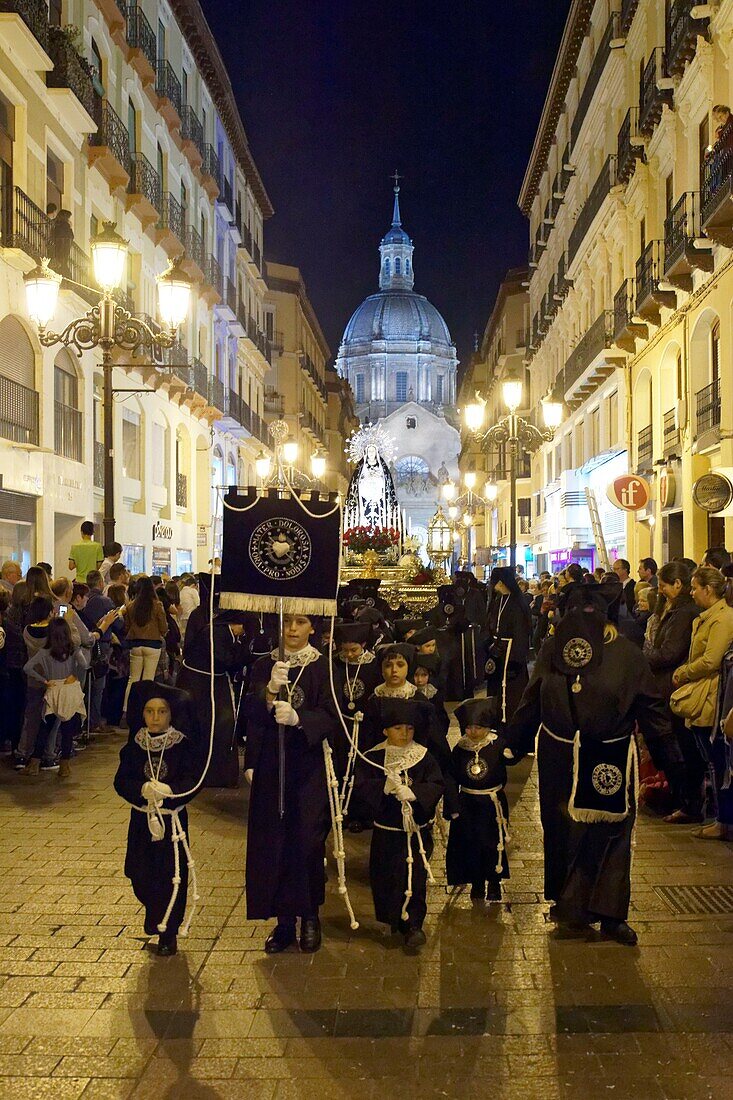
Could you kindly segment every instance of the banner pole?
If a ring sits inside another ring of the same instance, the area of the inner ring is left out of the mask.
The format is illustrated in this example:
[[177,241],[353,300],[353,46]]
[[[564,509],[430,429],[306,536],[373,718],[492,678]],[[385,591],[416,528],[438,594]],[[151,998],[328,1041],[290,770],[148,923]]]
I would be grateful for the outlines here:
[[[285,730],[283,724],[278,724],[278,793],[279,817],[283,820],[285,813]],[[279,596],[279,660],[284,661],[285,654],[284,645],[284,624],[283,597]],[[286,689],[280,688],[280,698],[285,699],[287,694]]]

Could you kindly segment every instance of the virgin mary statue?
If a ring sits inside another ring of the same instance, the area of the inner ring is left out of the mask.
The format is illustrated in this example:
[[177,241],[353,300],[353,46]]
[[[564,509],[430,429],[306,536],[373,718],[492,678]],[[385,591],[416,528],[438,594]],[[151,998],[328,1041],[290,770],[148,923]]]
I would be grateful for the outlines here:
[[356,465],[351,477],[346,499],[344,515],[344,525],[347,530],[355,526],[390,527],[401,530],[401,516],[391,472],[386,460],[394,450],[394,442],[377,426],[369,425],[358,430],[349,440],[348,453]]

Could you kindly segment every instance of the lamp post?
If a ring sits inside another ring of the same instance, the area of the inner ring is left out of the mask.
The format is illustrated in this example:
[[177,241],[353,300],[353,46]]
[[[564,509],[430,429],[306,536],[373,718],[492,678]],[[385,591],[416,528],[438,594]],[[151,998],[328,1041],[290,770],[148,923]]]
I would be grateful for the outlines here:
[[551,441],[562,419],[563,407],[562,396],[557,392],[551,392],[542,400],[545,429],[540,428],[518,415],[516,410],[521,406],[522,400],[523,381],[518,372],[511,370],[502,381],[502,396],[509,413],[493,425],[484,429],[485,408],[486,402],[477,392],[477,401],[468,405],[464,411],[465,426],[475,437],[482,448],[505,446],[509,447],[510,471],[510,563],[513,569],[516,565],[516,545],[517,541],[516,520],[517,513],[516,460],[520,448],[531,453],[538,449],[542,443]]
[[114,293],[120,286],[127,262],[128,243],[117,233],[113,222],[105,222],[101,231],[90,242],[95,280],[99,286],[100,301],[84,315],[72,320],[60,334],[49,329],[57,304],[62,277],[49,268],[47,259],[24,276],[28,313],[37,326],[39,341],[45,348],[60,344],[74,349],[79,356],[86,350],[101,347],[103,378],[104,493],[103,518],[104,543],[114,542],[115,524],[112,353],[115,348],[131,351],[134,358],[138,351],[169,348],[175,341],[178,328],[188,314],[192,284],[180,267],[181,258],[172,263],[166,271],[157,277],[160,316],[164,327],[157,333],[144,321],[134,316],[115,301]]
[[262,483],[263,488],[276,488],[284,491],[289,485],[295,488],[312,487],[314,482],[321,481],[326,474],[327,462],[326,454],[319,448],[310,457],[311,476],[307,474],[295,466],[299,455],[299,447],[297,441],[289,439],[289,427],[284,419],[280,418],[269,424],[268,431],[273,441],[274,463],[264,451],[260,452],[255,462],[255,470]]

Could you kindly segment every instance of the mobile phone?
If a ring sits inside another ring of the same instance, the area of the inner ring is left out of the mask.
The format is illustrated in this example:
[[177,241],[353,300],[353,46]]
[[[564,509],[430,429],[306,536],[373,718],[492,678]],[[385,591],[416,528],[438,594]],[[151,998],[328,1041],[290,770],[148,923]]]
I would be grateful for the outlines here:
[[59,605],[58,613],[59,617],[64,618],[68,610],[68,605],[64,604]]

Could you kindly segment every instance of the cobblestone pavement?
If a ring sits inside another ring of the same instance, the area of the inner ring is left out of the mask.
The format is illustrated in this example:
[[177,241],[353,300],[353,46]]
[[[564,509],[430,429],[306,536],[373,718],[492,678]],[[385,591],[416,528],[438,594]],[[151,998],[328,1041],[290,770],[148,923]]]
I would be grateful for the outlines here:
[[[643,817],[637,832],[632,921],[641,934],[637,951],[606,942],[557,940],[541,899],[541,845],[531,761],[512,771],[512,877],[505,906],[479,910],[465,896],[449,899],[440,883],[430,893],[429,942],[419,957],[410,957],[373,922],[366,883],[367,834],[348,838],[353,899],[363,926],[353,934],[333,887],[324,913],[324,947],[316,956],[263,956],[264,925],[246,922],[243,893],[245,791],[203,792],[191,810],[191,832],[203,899],[190,936],[175,959],[159,959],[147,949],[139,911],[122,871],[127,812],[110,785],[122,734],[97,742],[73,762],[73,779],[63,787],[52,772],[30,779],[0,767],[0,1097],[26,1098],[260,1098],[266,1100],[487,1095],[503,1100],[626,1100],[733,1098],[733,935],[733,900],[720,888],[715,899],[721,914],[688,914],[712,893],[692,886],[733,886],[732,846],[695,840],[689,833]],[[438,843],[434,863],[439,871],[443,852]]]

